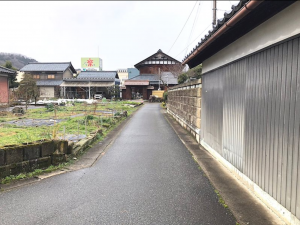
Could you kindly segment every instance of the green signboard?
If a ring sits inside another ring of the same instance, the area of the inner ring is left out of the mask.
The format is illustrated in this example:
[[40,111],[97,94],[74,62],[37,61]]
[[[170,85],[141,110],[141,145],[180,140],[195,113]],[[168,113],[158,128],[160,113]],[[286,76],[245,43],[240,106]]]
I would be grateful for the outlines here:
[[87,58],[81,58],[81,68],[84,69],[88,70],[89,69],[93,69],[100,70],[100,58],[94,58],[91,57]]

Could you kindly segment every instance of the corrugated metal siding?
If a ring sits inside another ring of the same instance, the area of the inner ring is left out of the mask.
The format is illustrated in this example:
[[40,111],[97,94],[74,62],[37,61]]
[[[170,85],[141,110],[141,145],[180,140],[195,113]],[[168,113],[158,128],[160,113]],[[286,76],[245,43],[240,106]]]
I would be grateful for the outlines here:
[[214,149],[233,165],[242,172],[300,219],[300,154],[299,149],[300,109],[300,50],[299,37],[247,57],[206,74],[202,78],[203,95],[202,100],[202,121],[201,139]]
[[222,155],[222,139],[223,117],[223,89],[222,85],[223,81],[223,77],[218,75],[218,71],[214,71],[202,80],[202,95],[203,97],[202,102],[202,106],[205,110],[202,111],[202,115],[203,119],[201,118],[202,122],[202,126],[201,133],[202,139],[207,143],[215,150]]

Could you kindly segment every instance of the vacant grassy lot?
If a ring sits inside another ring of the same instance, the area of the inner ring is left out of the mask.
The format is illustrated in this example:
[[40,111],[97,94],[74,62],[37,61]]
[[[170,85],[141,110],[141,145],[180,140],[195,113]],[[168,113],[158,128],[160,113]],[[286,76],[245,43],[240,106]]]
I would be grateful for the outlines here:
[[[81,137],[101,128],[105,131],[114,125],[119,121],[124,118],[119,116],[126,110],[128,116],[137,109],[137,107],[131,107],[140,103],[135,102],[121,101],[117,102],[108,102],[89,105],[82,103],[75,103],[75,105],[65,106],[53,106],[34,109],[29,109],[24,116],[15,116],[12,114],[0,117],[0,146],[18,144],[31,142],[46,139],[67,139],[72,140]],[[43,125],[44,123],[50,123],[50,125]]]

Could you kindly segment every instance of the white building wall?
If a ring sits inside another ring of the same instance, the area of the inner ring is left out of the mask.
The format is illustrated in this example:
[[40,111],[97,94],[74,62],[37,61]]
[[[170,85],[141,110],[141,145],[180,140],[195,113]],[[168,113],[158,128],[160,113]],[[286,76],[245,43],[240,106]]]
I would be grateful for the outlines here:
[[41,87],[40,85],[39,89],[40,87],[40,97],[42,98],[46,98],[44,97],[49,98],[53,98],[55,97],[54,92],[54,87]]

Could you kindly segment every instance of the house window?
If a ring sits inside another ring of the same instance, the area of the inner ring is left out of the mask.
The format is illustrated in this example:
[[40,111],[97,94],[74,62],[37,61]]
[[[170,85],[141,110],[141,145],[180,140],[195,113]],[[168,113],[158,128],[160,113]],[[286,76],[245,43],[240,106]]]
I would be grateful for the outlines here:
[[55,75],[48,75],[48,77],[47,75],[48,79],[55,79]]
[[36,79],[40,79],[40,75],[33,75],[33,78]]

